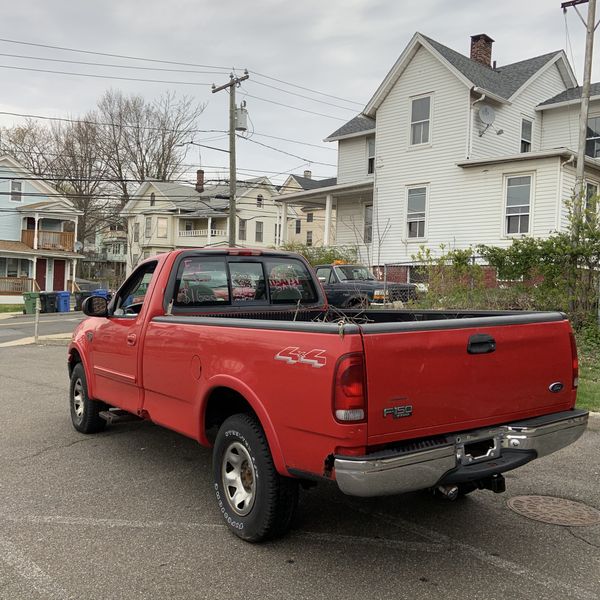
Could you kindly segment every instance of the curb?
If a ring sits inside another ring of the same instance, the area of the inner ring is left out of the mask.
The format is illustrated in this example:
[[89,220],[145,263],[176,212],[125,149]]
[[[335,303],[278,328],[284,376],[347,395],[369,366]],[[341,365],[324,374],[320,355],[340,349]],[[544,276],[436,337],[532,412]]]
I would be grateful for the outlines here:
[[[72,340],[71,336],[65,337],[65,333],[60,333],[58,334],[53,334],[41,336],[38,337],[38,345],[62,345],[66,346]],[[32,336],[2,343],[0,343],[0,348],[7,348],[35,344],[35,337]]]

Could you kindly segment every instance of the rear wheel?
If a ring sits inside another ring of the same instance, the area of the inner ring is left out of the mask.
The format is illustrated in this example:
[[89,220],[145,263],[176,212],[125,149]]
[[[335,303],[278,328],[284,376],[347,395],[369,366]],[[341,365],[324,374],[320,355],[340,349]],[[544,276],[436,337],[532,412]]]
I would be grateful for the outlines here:
[[70,384],[70,411],[72,423],[75,429],[80,432],[87,434],[96,433],[104,429],[106,425],[106,421],[99,416],[99,412],[105,408],[105,403],[92,400],[88,398],[87,383],[84,369],[82,364],[78,362],[73,369]]
[[288,530],[297,505],[298,497],[298,485],[295,480],[280,476],[276,471],[264,432],[255,417],[245,414],[236,414],[226,420],[220,428],[216,438],[213,453],[213,468],[214,486],[218,507],[229,529],[239,537],[250,542],[259,542],[282,535]]

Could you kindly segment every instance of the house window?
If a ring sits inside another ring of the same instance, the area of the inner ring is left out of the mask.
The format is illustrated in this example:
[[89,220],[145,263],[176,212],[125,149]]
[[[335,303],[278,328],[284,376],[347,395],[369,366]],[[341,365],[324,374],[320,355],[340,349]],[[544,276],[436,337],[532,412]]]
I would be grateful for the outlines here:
[[368,244],[372,242],[372,228],[373,206],[371,205],[366,205],[364,208],[364,234],[363,232],[364,239],[364,243]]
[[375,169],[375,138],[376,137],[372,136],[367,138],[367,174],[373,174]]
[[429,143],[430,139],[430,125],[431,103],[431,95],[412,99],[411,106],[411,145],[417,145]]
[[600,117],[594,117],[588,119],[586,139],[586,155],[595,158],[600,157]]
[[184,223],[185,229],[183,230],[188,231],[193,231],[194,229],[194,222],[191,220],[185,220]]
[[506,204],[506,233],[510,235],[513,234],[526,234],[529,230],[530,206],[531,183],[532,179],[530,176],[507,177]]
[[146,239],[151,237],[152,229],[152,217],[146,217],[145,222],[145,235]]
[[590,222],[593,220],[592,218],[595,214],[597,210],[598,185],[590,182],[586,182],[585,207],[586,222]]
[[239,221],[238,236],[240,241],[244,241],[246,240],[247,230],[247,220],[243,219],[240,219]]
[[262,208],[263,206],[263,201],[264,199],[262,195],[258,195],[256,199],[256,205],[258,208]]
[[314,216],[313,213],[307,213],[306,217],[307,223],[312,223],[313,221]]
[[168,228],[168,219],[163,217],[159,217],[158,219],[157,217],[157,237],[160,238],[167,238]]
[[134,242],[139,242],[140,230],[140,223],[138,222],[137,221],[134,225]]
[[296,219],[295,224],[295,232],[296,234],[300,234],[301,232],[301,221],[300,219]]
[[255,240],[257,242],[263,242],[263,222],[259,221],[256,221]]
[[407,225],[409,238],[425,238],[425,219],[426,211],[427,187],[408,188],[407,205]]
[[23,198],[22,197],[22,182],[20,181],[11,180],[10,194],[11,192],[10,200],[14,202],[22,202]]
[[523,118],[521,124],[521,140],[520,153],[531,152],[532,138],[532,132],[533,122],[529,119]]
[[150,205],[151,207],[155,206],[155,193],[151,193],[150,196]]
[[313,238],[312,231],[307,231],[306,234],[306,245],[308,246],[312,246],[313,240]]

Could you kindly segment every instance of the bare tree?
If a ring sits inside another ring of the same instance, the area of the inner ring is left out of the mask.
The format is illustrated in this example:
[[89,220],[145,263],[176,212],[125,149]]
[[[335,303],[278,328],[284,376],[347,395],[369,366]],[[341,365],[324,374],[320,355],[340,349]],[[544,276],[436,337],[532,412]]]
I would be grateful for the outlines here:
[[56,154],[56,150],[52,133],[48,127],[29,118],[24,124],[10,128],[1,128],[0,133],[0,154],[9,154],[13,156],[29,170],[36,175],[52,175]]

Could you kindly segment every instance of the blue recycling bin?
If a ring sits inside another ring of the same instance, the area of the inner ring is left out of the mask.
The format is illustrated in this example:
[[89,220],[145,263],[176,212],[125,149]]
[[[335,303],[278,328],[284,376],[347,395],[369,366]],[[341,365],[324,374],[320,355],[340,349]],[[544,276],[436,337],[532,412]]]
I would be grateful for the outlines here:
[[57,305],[56,312],[70,312],[70,292],[66,291],[57,292]]
[[108,290],[102,289],[96,289],[91,292],[92,297],[93,296],[98,296],[106,299],[107,301],[110,300],[110,294]]

